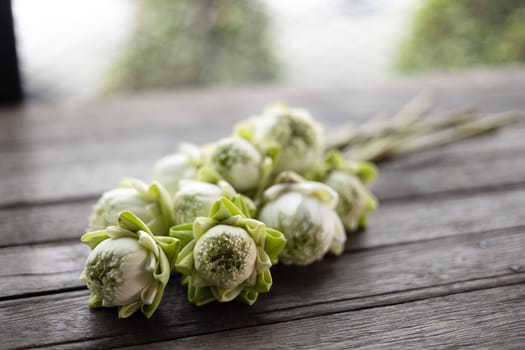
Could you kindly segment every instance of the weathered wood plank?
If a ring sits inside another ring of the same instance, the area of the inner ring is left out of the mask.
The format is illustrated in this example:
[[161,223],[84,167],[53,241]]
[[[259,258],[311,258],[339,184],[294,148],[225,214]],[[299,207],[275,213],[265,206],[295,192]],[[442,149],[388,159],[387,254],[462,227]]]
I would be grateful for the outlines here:
[[[212,346],[216,348],[241,349],[285,349],[289,348],[300,349],[419,349],[423,348],[442,349],[521,349],[525,343],[525,335],[523,331],[525,322],[525,284],[517,285],[453,295],[410,303],[316,317],[256,327],[223,332],[148,345],[148,349],[171,349],[175,347],[183,349],[208,349]],[[137,350],[140,346],[126,348]]]
[[[0,190],[0,205],[5,207],[23,203],[64,200],[77,198],[96,197],[102,192],[115,186],[122,176],[134,176],[145,179],[149,178],[155,157],[148,159],[136,158],[130,154],[129,159],[111,160],[106,159],[58,164],[40,169],[33,169],[29,166],[18,170],[13,174],[4,176]],[[410,167],[403,169],[383,168],[374,189],[380,199],[390,199],[425,195],[443,192],[462,191],[473,191],[487,187],[492,188],[500,186],[519,185],[525,183],[525,156],[518,148],[518,152],[505,151],[505,155],[486,157],[474,156],[468,152],[461,160],[456,155],[450,164],[445,161],[416,170]]]
[[170,92],[127,96],[76,107],[66,106],[28,106],[18,110],[2,111],[3,117],[0,121],[0,145],[12,145],[14,141],[30,140],[54,143],[58,140],[72,140],[76,142],[83,138],[101,137],[118,134],[134,137],[158,130],[175,129],[183,125],[202,123],[202,117],[207,115],[215,118],[217,124],[225,123],[230,125],[235,121],[258,112],[263,106],[274,101],[288,101],[292,104],[307,107],[324,122],[339,124],[343,118],[362,118],[378,112],[394,112],[403,104],[423,89],[429,89],[435,92],[436,105],[442,108],[456,108],[467,104],[488,112],[494,112],[512,109],[523,109],[525,69],[494,72],[479,72],[415,79],[401,80],[376,84],[367,84],[360,82],[353,87],[311,91],[301,91],[297,89],[262,88],[247,90],[217,90]]
[[57,291],[74,287],[81,287],[82,283],[79,279],[80,272],[84,265],[89,249],[79,243],[55,243],[43,245],[30,245],[13,247],[1,249],[2,263],[0,269],[0,299],[15,295],[32,294],[40,292]]
[[[153,140],[141,140],[125,138],[119,139],[114,137],[105,139],[97,137],[96,141],[92,139],[72,144],[57,142],[45,148],[33,146],[28,149],[17,149],[4,152],[0,152],[0,176],[6,178],[10,176],[18,178],[28,173],[35,178],[40,174],[48,173],[54,169],[58,184],[60,178],[57,174],[61,171],[67,171],[67,166],[73,170],[81,164],[87,173],[95,173],[109,163],[115,163],[124,169],[129,162],[143,161],[145,169],[140,171],[145,177],[149,177],[149,167],[157,159],[176,150],[177,143],[182,140],[199,144],[226,136],[230,131],[230,126],[211,129],[204,134],[198,127],[190,128],[183,128],[157,135]],[[516,128],[508,128],[486,136],[469,140],[462,143],[426,152],[420,155],[399,159],[393,162],[383,164],[383,168],[387,169],[394,168],[413,169],[443,165],[460,164],[474,160],[478,161],[487,159],[507,157],[516,154],[521,154],[525,151],[524,128],[520,125]]]
[[384,245],[404,243],[474,232],[487,231],[509,227],[523,226],[525,222],[525,214],[522,209],[525,204],[525,190],[511,190],[498,192],[443,198],[427,198],[405,202],[386,202],[371,216],[369,226],[365,232],[349,236],[349,241],[347,246],[351,249],[359,249],[375,247]]
[[[0,303],[0,332],[11,336],[2,344],[5,349],[35,347],[64,348],[79,349],[106,348],[139,344],[149,344],[156,341],[170,340],[240,328],[256,326],[364,309],[381,310],[380,306],[401,304],[405,311],[399,310],[401,314],[410,313],[411,306],[408,302],[470,291],[525,283],[525,272],[500,277],[447,284],[402,292],[367,296],[360,298],[350,298],[342,300],[331,300],[325,303],[305,304],[299,307],[279,308],[277,299],[260,302],[254,307],[233,303],[227,304],[213,304],[200,308],[190,306],[183,298],[182,291],[178,290],[168,289],[165,301],[151,320],[146,320],[138,315],[125,320],[117,320],[113,310],[97,310],[89,311],[85,305],[88,296],[85,291],[72,292],[10,301]],[[473,298],[470,292],[464,302],[467,309]],[[334,331],[348,332],[348,327],[334,327]],[[486,302],[494,304],[498,301],[485,296]],[[424,318],[420,316],[421,325],[425,324]],[[505,289],[499,288],[502,292],[497,295],[503,295]],[[363,323],[370,326],[370,319]],[[391,326],[397,324],[392,320]]]
[[512,154],[507,157],[489,159],[479,162],[474,159],[462,164],[443,165],[418,169],[410,169],[386,170],[382,172],[372,187],[373,191],[378,194],[379,199],[395,199],[442,194],[465,192],[470,193],[487,189],[494,189],[507,187],[520,186],[525,183],[525,158],[520,154]]
[[[273,269],[274,287],[269,295],[263,295],[251,315],[308,305],[323,304],[333,301],[353,299],[430,287],[443,284],[453,284],[471,280],[493,278],[523,271],[525,264],[523,253],[525,239],[524,230],[510,230],[457,236],[425,242],[392,246],[363,251],[347,253],[337,258],[331,257],[308,267],[294,267],[278,266]],[[83,256],[87,255],[88,249],[77,244],[70,247],[50,245],[42,249],[33,251],[22,246],[8,254],[2,251],[7,263],[0,265],[2,298],[14,297],[20,294],[42,293],[64,288],[81,287],[78,277],[83,266]],[[163,304],[167,305],[158,317],[162,320],[170,309],[189,322],[195,309],[185,301],[184,292],[174,279],[167,290],[167,294]],[[80,320],[89,314],[88,310],[79,311],[87,301],[84,291],[79,298],[70,298],[69,294],[62,293],[48,300],[72,308],[69,312],[74,312]],[[26,303],[35,304],[33,299],[23,298],[4,305],[18,305],[23,316]],[[114,312],[101,312],[99,317],[115,317]],[[219,306],[209,306],[201,309],[224,310]],[[11,314],[0,311],[0,321]],[[70,336],[75,337],[74,333],[82,330],[71,329]],[[232,310],[245,310],[234,305]],[[60,336],[53,333],[53,338]]]
[[382,169],[419,169],[429,167],[434,167],[440,165],[459,165],[472,159],[479,160],[483,160],[493,158],[506,158],[515,154],[523,153],[525,150],[524,132],[525,123],[520,123],[497,131],[465,140],[461,142],[445,146],[408,156],[398,158],[392,161],[388,161],[381,164]]
[[[384,202],[372,216],[366,232],[350,236],[349,242],[354,250],[382,245],[416,241],[464,233],[490,230],[525,225],[525,214],[522,209],[525,205],[525,190],[514,189],[509,191],[502,191],[442,198],[428,198],[407,202]],[[85,229],[93,201],[88,200],[79,202],[51,204],[37,206],[6,209],[0,209],[0,246],[53,241],[64,239],[78,239]]]
[[[0,186],[0,205],[12,205],[19,202],[54,201],[66,198],[94,196],[110,188],[125,174],[148,179],[153,162],[161,156],[173,151],[180,140],[200,143],[216,139],[229,133],[234,122],[259,110],[262,105],[274,99],[289,99],[292,103],[309,107],[324,122],[331,126],[338,125],[347,119],[357,120],[380,110],[395,111],[412,95],[423,86],[411,83],[406,86],[400,85],[366,90],[362,88],[348,91],[302,92],[271,90],[261,90],[250,92],[169,94],[117,99],[70,110],[38,107],[23,109],[19,113],[26,115],[1,118],[0,127],[0,175],[4,180]],[[518,84],[520,74],[507,75],[494,81],[452,79],[453,83],[438,84],[437,104],[445,108],[457,107],[468,101],[487,111],[517,108],[525,110],[525,92],[513,88],[513,81]],[[453,164],[478,161],[482,158],[500,158],[503,152],[512,156],[510,149],[521,155],[523,149],[520,134],[509,132],[506,142],[495,142],[499,146],[494,149],[487,145],[471,154],[451,156]],[[448,158],[442,154],[437,158],[425,158],[424,165],[440,163]],[[511,183],[522,180],[512,178],[507,180]],[[417,162],[408,164],[413,168]]]

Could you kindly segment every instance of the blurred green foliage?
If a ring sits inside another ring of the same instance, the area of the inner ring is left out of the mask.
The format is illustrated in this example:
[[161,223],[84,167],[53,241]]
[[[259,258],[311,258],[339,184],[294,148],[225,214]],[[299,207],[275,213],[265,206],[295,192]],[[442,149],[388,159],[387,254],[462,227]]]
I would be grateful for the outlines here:
[[398,70],[405,71],[450,68],[460,68],[474,65],[525,62],[525,0],[429,0],[424,2],[423,6],[416,12],[411,34],[402,42],[396,64]]
[[152,88],[160,89],[182,86],[229,85],[245,82],[258,82],[274,79],[278,71],[278,67],[271,50],[267,36],[268,19],[263,4],[256,0],[249,1],[229,0],[139,0],[134,30],[121,58],[116,62],[109,74],[104,88],[105,92],[144,90]]

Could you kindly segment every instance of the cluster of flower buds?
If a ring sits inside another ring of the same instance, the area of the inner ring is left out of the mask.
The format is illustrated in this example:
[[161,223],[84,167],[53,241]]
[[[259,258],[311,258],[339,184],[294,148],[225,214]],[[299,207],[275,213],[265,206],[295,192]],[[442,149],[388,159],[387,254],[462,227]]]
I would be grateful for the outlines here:
[[308,265],[323,258],[328,253],[338,255],[343,252],[347,233],[364,227],[368,214],[377,207],[377,202],[368,187],[376,175],[376,168],[368,162],[351,162],[335,151],[326,152],[323,129],[306,110],[291,108],[281,104],[269,107],[261,115],[239,123],[231,136],[201,147],[183,144],[176,153],[159,160],[153,170],[153,182],[149,185],[134,179],[124,179],[119,188],[104,193],[95,206],[89,220],[89,231],[82,238],[92,249],[81,277],[91,292],[90,307],[119,307],[119,317],[127,317],[139,309],[149,318],[157,307],[172,270],[180,272],[190,302],[200,306],[213,301],[228,302],[235,299],[251,305],[257,300],[259,293],[267,293],[272,286],[271,267],[279,261],[287,265]]

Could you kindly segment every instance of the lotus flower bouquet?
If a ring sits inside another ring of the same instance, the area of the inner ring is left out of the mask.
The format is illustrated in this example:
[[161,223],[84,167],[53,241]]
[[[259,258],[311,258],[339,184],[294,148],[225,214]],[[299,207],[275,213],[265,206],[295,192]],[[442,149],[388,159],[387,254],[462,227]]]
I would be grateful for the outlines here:
[[440,118],[423,118],[431,104],[428,95],[422,94],[391,118],[375,118],[360,125],[341,126],[338,133],[327,137],[323,127],[307,110],[276,104],[264,110],[260,115],[238,123],[231,135],[203,146],[181,144],[178,151],[157,161],[154,167],[151,184],[128,178],[122,180],[120,187],[104,193],[94,207],[89,219],[88,230],[80,239],[92,249],[81,276],[91,293],[89,305],[93,307],[119,307],[118,317],[125,318],[140,310],[149,319],[158,307],[173,270],[179,273],[189,301],[198,306],[214,302],[239,301],[253,306],[261,293],[268,293],[272,286],[271,268],[279,262],[288,265],[308,265],[321,260],[326,254],[339,255],[344,251],[347,235],[366,227],[369,214],[379,206],[370,188],[377,175],[375,162],[447,144],[516,122],[519,118],[510,114],[494,118],[483,116],[472,110],[455,111]]

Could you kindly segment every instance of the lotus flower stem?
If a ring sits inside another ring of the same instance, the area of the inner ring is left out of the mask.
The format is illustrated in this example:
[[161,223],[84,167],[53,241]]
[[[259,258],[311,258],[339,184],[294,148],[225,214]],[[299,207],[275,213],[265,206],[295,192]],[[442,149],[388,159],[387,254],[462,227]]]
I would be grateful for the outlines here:
[[519,122],[521,118],[515,113],[511,112],[490,116],[484,116],[472,108],[465,108],[454,110],[444,115],[428,118],[424,117],[431,107],[431,96],[427,93],[422,93],[407,104],[397,113],[389,118],[384,115],[379,115],[358,126],[351,124],[342,127],[337,133],[330,137],[324,150],[338,149],[342,151],[347,159],[379,162],[390,158],[403,156],[450,144],[487,132],[495,130],[507,125]]

